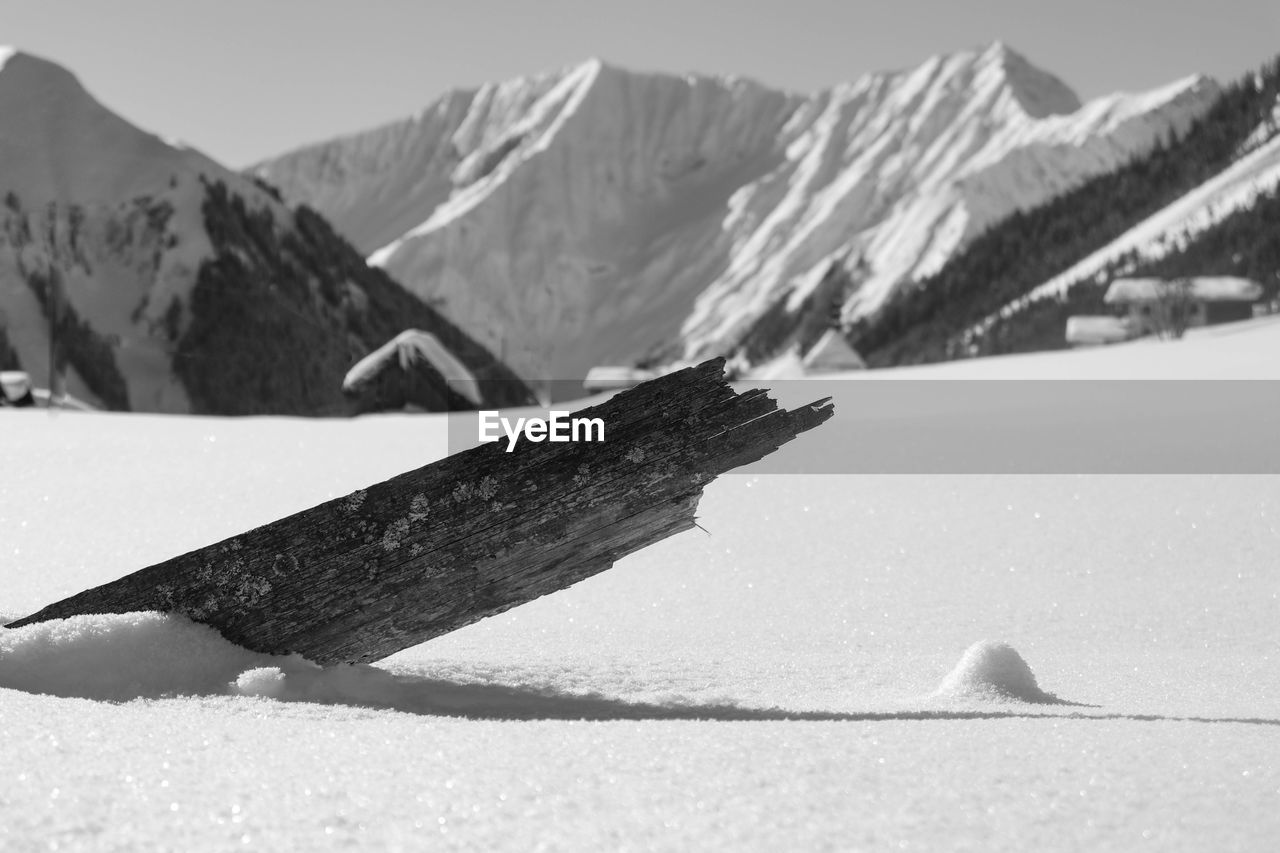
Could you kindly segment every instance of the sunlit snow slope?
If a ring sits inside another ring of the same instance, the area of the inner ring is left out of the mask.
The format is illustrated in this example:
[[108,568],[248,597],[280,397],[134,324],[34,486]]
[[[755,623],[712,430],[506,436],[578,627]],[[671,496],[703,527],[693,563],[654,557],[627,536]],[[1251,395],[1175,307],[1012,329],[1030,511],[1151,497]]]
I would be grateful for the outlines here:
[[[1059,295],[1078,283],[1092,280],[1103,284],[1111,277],[1121,276],[1141,263],[1157,260],[1191,243],[1201,234],[1233,213],[1250,209],[1258,199],[1280,187],[1280,103],[1276,104],[1272,118],[1258,127],[1229,166],[1160,210],[1135,225],[1123,234],[1002,309],[1001,314],[1008,315],[1039,299]],[[994,315],[976,327],[977,331],[986,330],[995,319]]]
[[305,148],[259,165],[256,172],[326,214],[375,260],[528,373],[580,378],[593,365],[645,357],[690,357],[733,349],[771,304],[807,293],[834,259],[850,267],[856,283],[844,307],[851,318],[875,308],[897,283],[935,270],[968,238],[1015,209],[1037,204],[1090,175],[1112,168],[1200,115],[1218,91],[1214,82],[1197,76],[1145,94],[1109,96],[1083,105],[1064,84],[998,42],[983,50],[936,57],[909,71],[873,73],[805,98],[741,79],[635,73],[593,61],[556,73],[451,93],[410,120]]

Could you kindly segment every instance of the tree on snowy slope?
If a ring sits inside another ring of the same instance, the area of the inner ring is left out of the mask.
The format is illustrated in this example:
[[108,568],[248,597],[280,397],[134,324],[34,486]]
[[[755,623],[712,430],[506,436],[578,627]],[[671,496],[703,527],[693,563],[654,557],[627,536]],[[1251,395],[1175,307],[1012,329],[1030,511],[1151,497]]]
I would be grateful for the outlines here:
[[850,265],[841,260],[829,264],[817,286],[797,304],[793,305],[790,293],[782,294],[741,336],[737,351],[751,363],[763,362],[795,346],[802,354],[808,352],[830,329],[837,329],[841,335],[845,334],[839,310],[855,287],[854,275],[863,268],[860,261]]
[[5,317],[0,313],[0,370],[21,370],[21,364],[16,351],[12,346],[7,335]]
[[1194,308],[1191,279],[1184,277],[1168,282],[1166,286],[1156,289],[1153,315],[1156,319],[1156,333],[1162,340],[1176,340],[1182,338],[1190,324]]
[[45,273],[34,270],[27,273],[25,280],[39,302],[47,320],[55,371],[50,376],[51,392],[60,397],[65,389],[61,385],[69,367],[73,367],[92,392],[111,410],[126,411],[130,409],[126,384],[117,364],[112,341],[96,332],[79,315],[66,296],[61,283],[61,274],[56,266],[50,266]]

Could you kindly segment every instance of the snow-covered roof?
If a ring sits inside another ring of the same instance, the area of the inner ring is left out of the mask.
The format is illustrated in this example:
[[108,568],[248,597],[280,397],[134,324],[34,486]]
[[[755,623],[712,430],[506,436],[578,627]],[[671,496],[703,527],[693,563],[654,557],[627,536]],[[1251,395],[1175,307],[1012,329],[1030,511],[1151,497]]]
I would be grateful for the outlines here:
[[31,388],[30,378],[26,372],[20,371],[2,371],[0,375],[0,392],[8,401],[16,401],[22,398]]
[[[1190,297],[1200,301],[1254,301],[1261,297],[1263,292],[1260,284],[1246,278],[1218,276],[1216,277],[1191,277]],[[1112,282],[1105,296],[1105,303],[1112,304],[1158,301],[1169,296],[1175,281],[1157,278],[1121,278]]]
[[1127,319],[1108,315],[1078,315],[1067,318],[1065,337],[1067,342],[1075,344],[1100,344],[1124,341],[1132,337],[1132,331]]
[[837,329],[832,328],[827,330],[803,358],[803,366],[807,372],[830,372],[866,369],[866,363]]
[[624,389],[634,386],[642,382],[655,378],[657,374],[654,371],[626,366],[597,366],[590,369],[583,383],[584,389],[589,392]]
[[425,362],[435,369],[447,382],[450,388],[478,406],[483,402],[475,375],[431,334],[417,329],[408,329],[366,356],[350,369],[343,380],[343,391],[350,393],[371,382],[394,361],[403,372],[411,373],[416,364]]

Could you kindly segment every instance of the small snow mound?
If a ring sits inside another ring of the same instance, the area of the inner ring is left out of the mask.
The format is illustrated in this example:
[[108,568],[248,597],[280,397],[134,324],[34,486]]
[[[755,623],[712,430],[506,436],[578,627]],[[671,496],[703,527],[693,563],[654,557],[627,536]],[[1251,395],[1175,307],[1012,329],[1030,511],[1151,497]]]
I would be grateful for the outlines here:
[[376,667],[361,664],[353,665],[320,666],[297,656],[279,660],[281,665],[255,668],[243,672],[229,685],[231,693],[287,701],[393,707],[404,703],[404,692],[395,675]]
[[287,677],[283,670],[278,667],[258,667],[242,672],[230,686],[233,692],[243,695],[278,698],[285,694]]
[[940,698],[981,699],[1038,703],[1055,703],[1060,701],[1057,697],[1041,690],[1031,669],[1016,649],[1006,643],[984,640],[975,643],[967,649],[957,664],[943,680],[934,694]]

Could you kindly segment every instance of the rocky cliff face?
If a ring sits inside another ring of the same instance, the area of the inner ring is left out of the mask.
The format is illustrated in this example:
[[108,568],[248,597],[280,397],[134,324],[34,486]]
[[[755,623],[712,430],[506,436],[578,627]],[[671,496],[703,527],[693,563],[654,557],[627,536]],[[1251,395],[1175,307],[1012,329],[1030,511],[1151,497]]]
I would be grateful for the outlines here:
[[340,410],[342,374],[354,361],[409,325],[419,325],[460,346],[479,375],[515,379],[492,356],[377,270],[369,270],[358,253],[315,214],[286,206],[271,187],[226,169],[195,150],[142,131],[100,105],[70,72],[46,60],[5,50],[0,56],[0,321],[13,360],[43,383],[49,371],[51,329],[57,337],[70,392],[106,408],[169,412],[280,412],[311,414]]
[[968,239],[1016,209],[1034,205],[1182,130],[1209,106],[1218,88],[1198,76],[1143,95],[1115,95],[1083,105],[1064,84],[998,42],[986,49],[937,57],[910,71],[871,74],[806,98],[735,78],[631,73],[595,60],[563,71],[446,95],[413,119],[299,150],[259,165],[254,171],[325,214],[371,258],[492,348],[501,350],[524,375],[580,376],[595,363],[690,358],[747,348],[763,314],[800,306],[836,264],[851,278],[841,310],[848,321],[871,312],[899,285],[937,269]]

